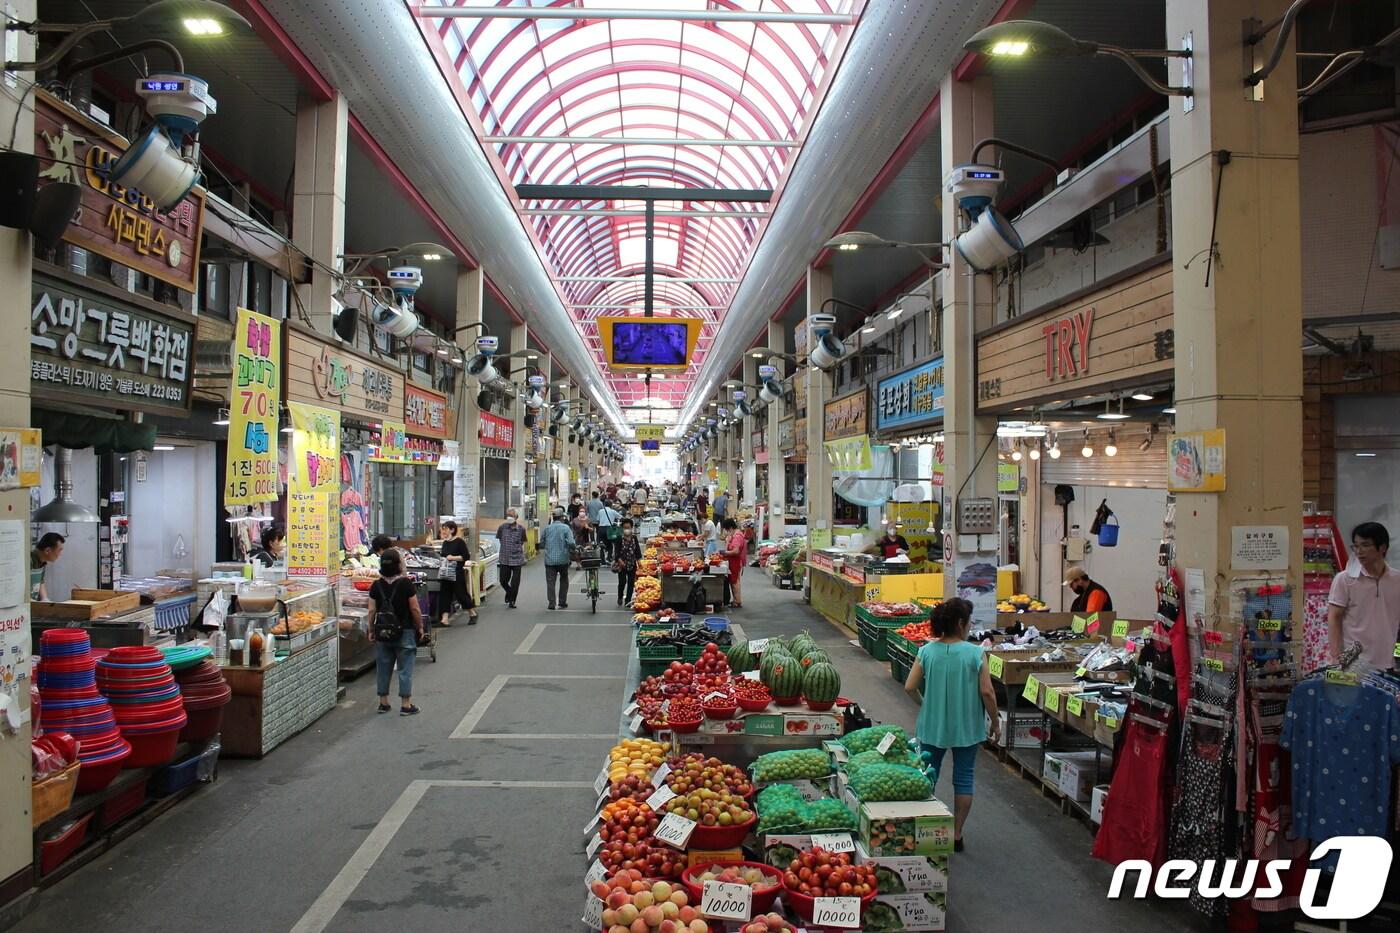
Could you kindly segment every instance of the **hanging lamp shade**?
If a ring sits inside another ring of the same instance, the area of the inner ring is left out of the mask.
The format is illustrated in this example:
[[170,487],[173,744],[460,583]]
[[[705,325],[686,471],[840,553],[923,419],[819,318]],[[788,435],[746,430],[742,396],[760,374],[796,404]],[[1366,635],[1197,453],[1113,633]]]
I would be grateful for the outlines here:
[[101,519],[94,513],[72,499],[72,449],[65,447],[58,447],[55,462],[55,498],[34,512],[30,521],[36,524],[84,523],[98,523]]

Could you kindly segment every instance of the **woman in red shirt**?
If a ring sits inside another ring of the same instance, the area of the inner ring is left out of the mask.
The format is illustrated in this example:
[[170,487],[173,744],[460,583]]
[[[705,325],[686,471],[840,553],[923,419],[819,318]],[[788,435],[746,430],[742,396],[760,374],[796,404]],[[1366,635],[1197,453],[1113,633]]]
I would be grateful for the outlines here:
[[730,608],[742,608],[740,589],[740,579],[747,552],[747,539],[743,532],[739,530],[737,520],[730,518],[725,518],[720,525],[725,534],[725,545],[721,552],[727,557],[729,565]]

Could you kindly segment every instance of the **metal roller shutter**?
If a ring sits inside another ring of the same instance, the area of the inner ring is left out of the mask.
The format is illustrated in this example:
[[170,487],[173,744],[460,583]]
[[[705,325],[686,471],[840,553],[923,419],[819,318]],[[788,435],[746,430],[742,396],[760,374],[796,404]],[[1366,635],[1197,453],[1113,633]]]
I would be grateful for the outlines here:
[[1109,458],[1102,453],[1103,441],[1096,438],[1093,445],[1096,451],[1093,457],[1086,458],[1081,455],[1082,440],[1061,438],[1062,456],[1058,459],[1041,456],[1041,482],[1046,485],[1067,484],[1075,486],[1089,485],[1096,486],[1146,488],[1165,488],[1167,477],[1166,441],[1164,436],[1158,436],[1147,451],[1138,450],[1139,436],[1131,440],[1125,439],[1120,443],[1117,455]]

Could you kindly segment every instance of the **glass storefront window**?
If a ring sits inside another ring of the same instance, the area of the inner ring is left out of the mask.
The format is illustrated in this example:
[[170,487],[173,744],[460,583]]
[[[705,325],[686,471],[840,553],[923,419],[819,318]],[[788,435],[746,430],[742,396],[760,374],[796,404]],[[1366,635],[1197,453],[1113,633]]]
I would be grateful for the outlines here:
[[435,524],[439,511],[442,490],[438,472],[435,468],[402,464],[375,464],[374,501],[371,532],[407,539],[417,539],[428,535],[430,519]]

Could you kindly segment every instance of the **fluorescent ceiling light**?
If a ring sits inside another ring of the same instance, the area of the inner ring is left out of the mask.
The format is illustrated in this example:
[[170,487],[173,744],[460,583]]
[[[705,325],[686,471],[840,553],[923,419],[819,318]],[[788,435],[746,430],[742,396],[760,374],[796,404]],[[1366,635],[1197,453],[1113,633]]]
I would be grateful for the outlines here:
[[1026,41],[1018,41],[1002,40],[993,44],[988,53],[997,56],[1022,56],[1029,50],[1030,44]]
[[1354,456],[1359,457],[1373,458],[1378,456],[1378,454],[1374,452],[1357,452]]
[[1169,407],[1163,409],[1163,413],[1175,415],[1176,411],[1175,406]]
[[174,445],[157,444],[153,446],[153,451],[172,451],[175,449]]
[[1132,399],[1140,401],[1151,401],[1154,397],[1151,393],[1144,391],[1139,391],[1130,396]]
[[187,33],[194,36],[213,36],[223,34],[224,30],[220,22],[212,18],[192,17],[183,19],[182,24]]

